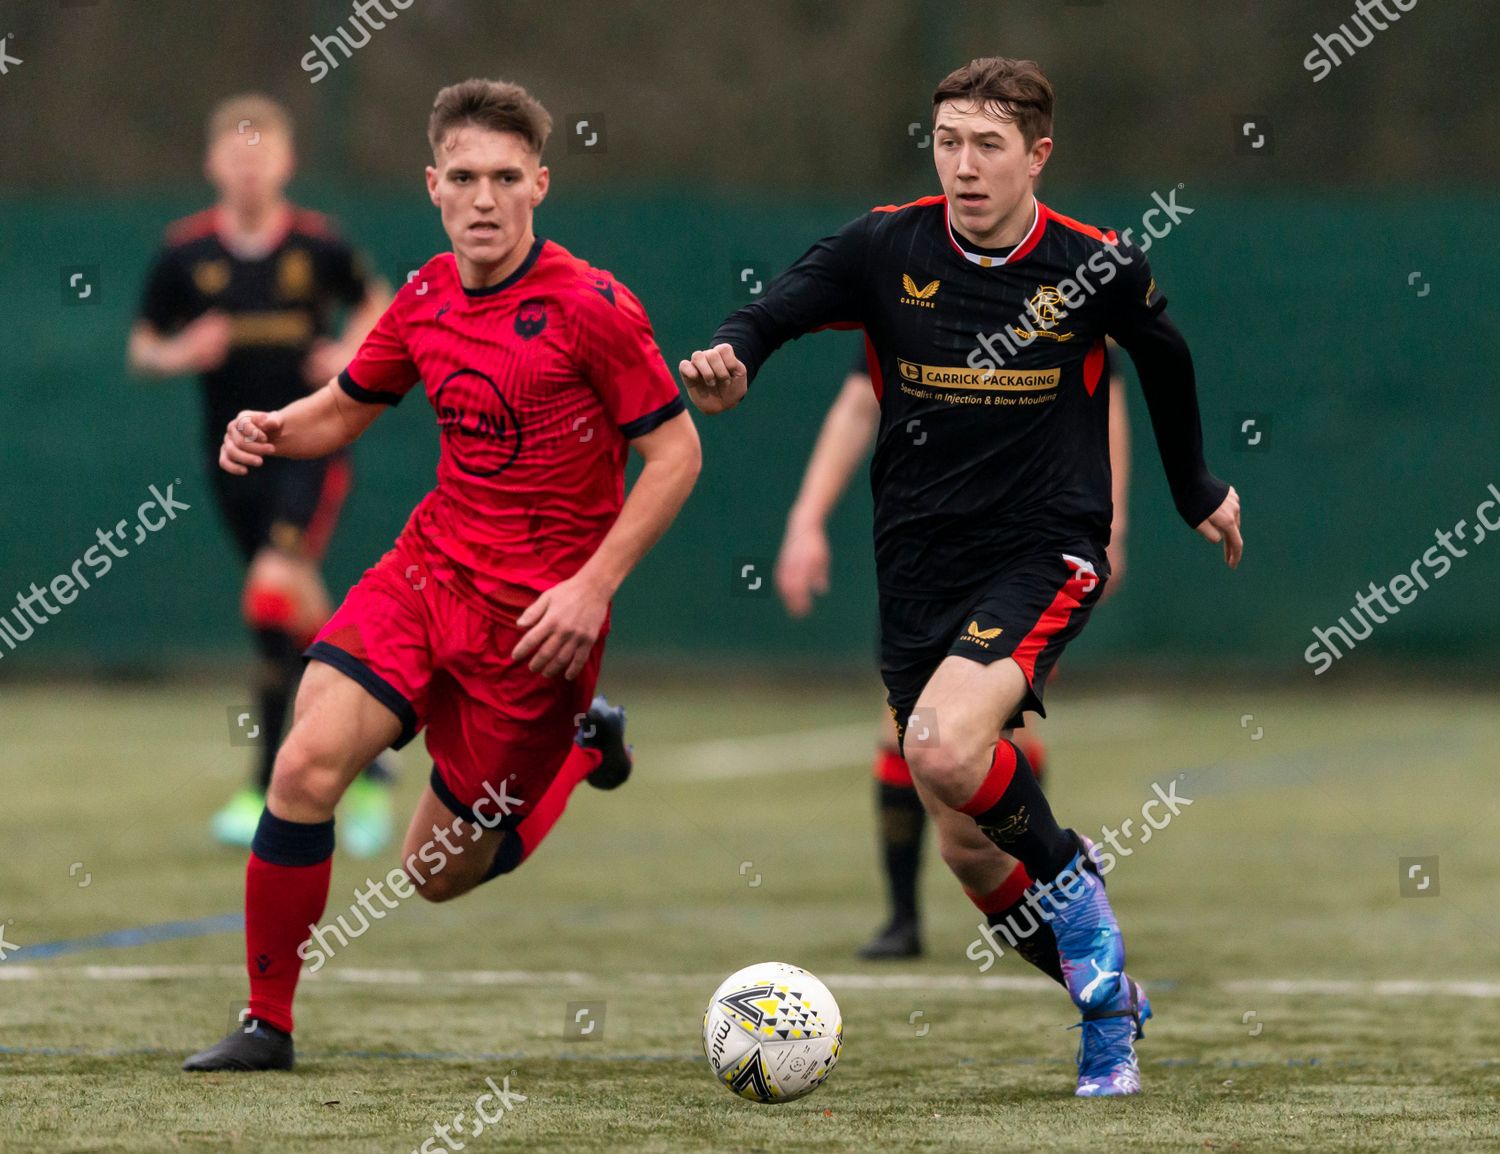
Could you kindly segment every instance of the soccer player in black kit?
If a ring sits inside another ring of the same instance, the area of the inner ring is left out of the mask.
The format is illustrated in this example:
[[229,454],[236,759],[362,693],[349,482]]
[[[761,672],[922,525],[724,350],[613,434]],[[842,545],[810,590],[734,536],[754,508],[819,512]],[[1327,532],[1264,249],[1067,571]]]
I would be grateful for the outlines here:
[[[1023,709],[1041,713],[1047,675],[1067,643],[1079,633],[1107,580],[1111,506],[1105,340],[1113,336],[1136,365],[1178,514],[1238,566],[1242,551],[1238,495],[1205,465],[1192,360],[1138,244],[1055,213],[1036,199],[1034,187],[1052,150],[1053,89],[1035,62],[984,57],[952,72],[934,92],[933,154],[944,194],[875,210],[814,245],[758,298],[726,319],[710,347],[681,362],[682,377],[699,409],[716,414],[739,404],[767,357],[784,342],[823,327],[863,328],[873,350],[872,375],[882,410],[872,469],[883,676],[905,756],[933,821],[944,860],[977,904],[1024,958],[1065,986],[1082,1016],[1077,1096],[1136,1094],[1141,1085],[1134,1045],[1151,1010],[1139,984],[1127,975],[1120,931],[1086,841],[1056,821],[1020,750],[1000,733]],[[1017,892],[1010,873],[1018,860],[1029,883]]]
[[[812,610],[815,595],[828,593],[831,551],[825,524],[874,440],[880,422],[881,400],[874,388],[864,342],[820,430],[798,494],[789,514],[774,571],[775,586],[790,615],[805,618]],[[918,894],[925,828],[925,809],[898,743],[894,717],[882,717],[874,766],[879,856],[886,883],[890,919],[857,953],[866,961],[919,957],[923,952]],[[1106,351],[1105,379],[1109,390],[1109,439],[1113,493],[1113,518],[1106,561],[1112,573],[1105,597],[1117,592],[1123,575],[1130,471],[1129,425],[1125,407],[1125,383],[1112,345]],[[1034,724],[1001,735],[1016,742],[1039,782],[1043,782],[1046,750]],[[1018,893],[1031,883],[1021,865],[1016,864],[1010,884]]]
[[[256,775],[213,819],[214,836],[228,844],[248,846],[257,826],[290,701],[300,675],[302,650],[332,612],[318,566],[350,484],[350,462],[342,452],[320,460],[272,460],[249,478],[231,478],[216,466],[224,427],[242,409],[276,409],[320,387],[343,368],[391,299],[388,286],[366,272],[363,261],[323,216],[290,205],[283,194],[294,168],[292,122],[283,107],[264,96],[248,95],[225,100],[210,116],[205,170],[220,195],[217,206],[171,225],[150,272],[127,355],[136,373],[155,376],[201,375],[204,463],[223,518],[247,568],[241,609],[261,657],[256,713],[245,720],[245,733],[259,740]],[[392,834],[387,772],[378,762],[349,798],[344,844],[361,857],[378,852]],[[334,315],[341,306],[351,309],[341,337],[333,337]]]

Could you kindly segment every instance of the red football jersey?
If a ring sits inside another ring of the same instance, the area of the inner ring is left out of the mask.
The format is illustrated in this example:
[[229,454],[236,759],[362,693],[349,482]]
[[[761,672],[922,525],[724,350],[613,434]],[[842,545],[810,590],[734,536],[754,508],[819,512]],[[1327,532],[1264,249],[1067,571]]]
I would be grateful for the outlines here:
[[435,578],[480,607],[512,618],[547,588],[575,574],[597,548],[622,508],[628,443],[685,410],[684,402],[655,342],[648,317],[637,298],[609,273],[592,267],[552,242],[538,237],[522,265],[502,283],[478,291],[463,287],[451,252],[434,257],[402,289],[338,380],[347,394],[364,403],[397,403],[420,379],[437,416],[441,439],[437,486],[415,509],[401,535],[416,544]]

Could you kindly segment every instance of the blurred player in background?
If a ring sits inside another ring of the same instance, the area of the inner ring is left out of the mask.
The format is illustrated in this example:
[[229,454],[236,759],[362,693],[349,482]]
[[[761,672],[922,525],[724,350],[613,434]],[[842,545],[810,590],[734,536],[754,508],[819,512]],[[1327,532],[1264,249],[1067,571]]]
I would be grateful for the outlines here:
[[[775,571],[775,585],[790,615],[799,619],[812,612],[814,597],[828,592],[831,555],[826,526],[829,518],[875,438],[880,418],[880,400],[870,376],[867,347],[861,345],[839,394],[825,418],[795,502],[790,511]],[[873,960],[917,957],[923,953],[918,887],[925,828],[925,811],[898,745],[895,723],[888,710],[882,710],[874,769],[877,810],[877,834],[889,901],[889,921],[857,953],[862,959]],[[1113,516],[1108,555],[1112,576],[1105,596],[1118,590],[1123,571],[1130,467],[1129,428],[1124,387],[1113,342],[1109,342],[1107,369],[1110,392],[1109,435],[1113,493]],[[1039,783],[1043,780],[1047,754],[1033,723],[1018,734],[1007,729],[1002,736],[1016,741]]]
[[[521,866],[550,833],[578,783],[613,790],[631,773],[622,711],[593,696],[616,590],[676,517],[702,465],[697,433],[639,300],[618,280],[534,233],[534,212],[548,194],[550,175],[540,158],[553,122],[543,106],[518,85],[471,79],[438,92],[428,125],[427,189],[453,249],[430,260],[398,294],[345,370],[318,392],[273,412],[242,411],[226,427],[220,461],[234,484],[278,459],[319,458],[351,443],[421,381],[441,435],[436,487],[417,506],[391,550],[363,575],[309,649],[294,725],[280,752],[246,872],[246,937],[250,1024],[186,1061],[186,1070],[285,1070],[294,1064],[292,1004],[300,972],[328,899],[335,806],[370,757],[425,730],[434,767],[408,828],[402,866],[385,878],[397,896],[448,901]],[[626,495],[624,468],[633,448],[644,464]]]
[[1023,711],[1042,712],[1047,676],[1068,643],[1082,631],[1110,575],[1106,551],[1111,523],[1108,390],[1102,390],[1108,335],[1127,350],[1136,368],[1178,515],[1237,567],[1243,551],[1238,494],[1205,465],[1193,360],[1138,243],[1056,213],[1037,199],[1034,188],[1052,152],[1053,90],[1036,62],[993,57],[973,60],[943,79],[933,95],[933,153],[942,194],[875,209],[816,243],[757,298],[724,320],[710,345],[680,362],[682,376],[700,410],[718,414],[740,404],[768,357],[786,341],[827,326],[865,329],[882,414],[871,473],[884,680],[903,752],[935,828],[943,859],[993,927],[1006,927],[1019,954],[1063,986],[1082,1017],[1075,1094],[1086,1097],[1138,1094],[1141,1077],[1134,1045],[1152,1011],[1141,985],[1126,973],[1123,937],[1088,842],[1059,823],[1018,746],[1003,736]]
[[[292,121],[283,106],[262,95],[241,95],[222,102],[210,115],[205,172],[219,194],[217,205],[171,225],[147,280],[139,315],[130,336],[128,360],[135,373],[156,376],[200,375],[203,404],[203,447],[217,505],[246,566],[241,609],[260,654],[256,710],[246,722],[258,728],[259,752],[251,781],[212,820],[213,835],[226,844],[249,847],[260,817],[291,700],[303,668],[301,653],[332,611],[319,566],[351,482],[351,461],[342,449],[320,459],[271,461],[252,478],[236,481],[216,467],[225,424],[242,408],[275,409],[319,388],[347,364],[392,297],[326,217],[291,205],[284,192],[295,170]],[[389,769],[376,760],[350,796],[345,811],[348,849],[360,856],[374,855],[389,841],[392,831]],[[341,336],[333,336],[335,315],[342,306],[350,310]]]

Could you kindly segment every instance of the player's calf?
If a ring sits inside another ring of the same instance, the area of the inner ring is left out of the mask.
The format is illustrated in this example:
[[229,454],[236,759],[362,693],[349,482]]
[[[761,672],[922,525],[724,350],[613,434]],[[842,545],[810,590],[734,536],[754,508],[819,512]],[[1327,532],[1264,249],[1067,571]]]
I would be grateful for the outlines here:
[[219,1043],[191,1057],[184,1068],[194,1070],[288,1069],[292,1066],[292,1004],[303,960],[299,951],[326,906],[335,840],[332,812],[345,787],[369,760],[393,741],[401,729],[394,715],[347,676],[319,662],[310,667],[299,694],[296,725],[278,755],[271,793],[253,840],[246,876],[245,919],[246,960],[250,986],[249,1018],[259,1025],[249,1032],[235,1031]]
[[424,791],[411,820],[402,851],[403,868],[424,900],[435,902],[450,901],[471,891],[487,879],[499,848],[512,833],[477,822],[472,812],[461,815],[440,799],[430,785]]

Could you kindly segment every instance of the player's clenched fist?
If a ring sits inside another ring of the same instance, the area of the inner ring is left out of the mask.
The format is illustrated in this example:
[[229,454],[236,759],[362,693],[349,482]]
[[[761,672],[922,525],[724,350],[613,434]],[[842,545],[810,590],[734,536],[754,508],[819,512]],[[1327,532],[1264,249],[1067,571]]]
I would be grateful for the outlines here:
[[275,442],[281,431],[282,419],[278,412],[241,411],[228,425],[219,458],[220,467],[233,475],[246,475],[250,467],[257,467],[263,463],[264,457],[276,453]]
[[748,370],[737,358],[731,345],[722,343],[711,349],[694,352],[690,358],[681,361],[679,367],[680,375],[696,407],[704,413],[715,414],[732,408],[742,400],[748,390]]

